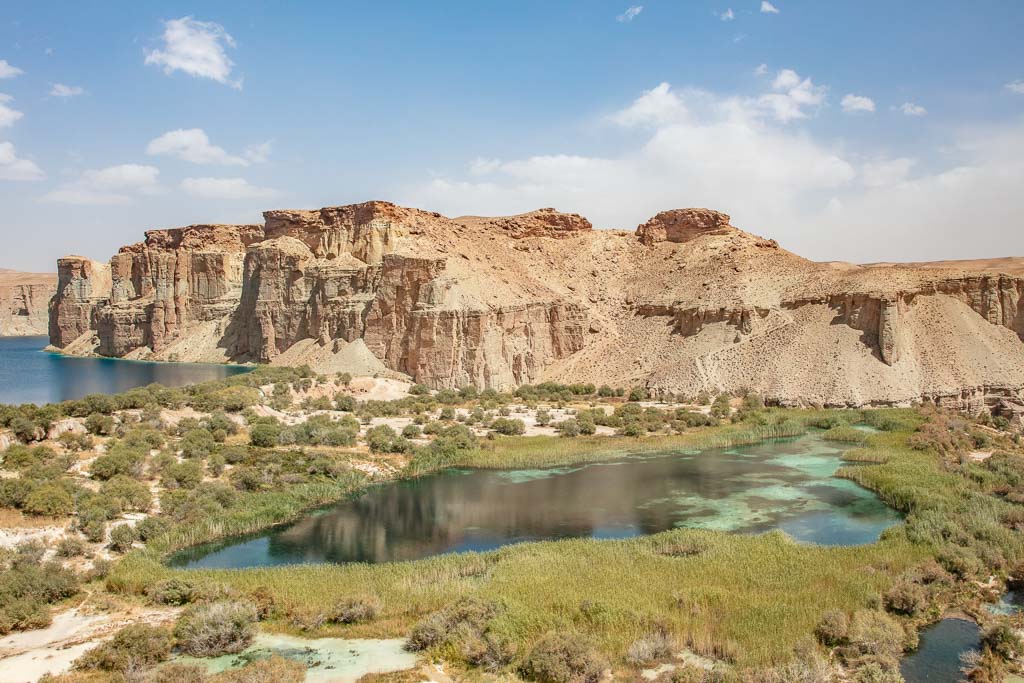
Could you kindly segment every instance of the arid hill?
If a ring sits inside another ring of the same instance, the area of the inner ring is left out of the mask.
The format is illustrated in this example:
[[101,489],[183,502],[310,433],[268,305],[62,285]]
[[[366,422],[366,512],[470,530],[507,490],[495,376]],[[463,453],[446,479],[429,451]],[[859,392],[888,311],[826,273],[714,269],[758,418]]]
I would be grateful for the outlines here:
[[57,277],[52,273],[27,273],[0,268],[0,336],[45,335],[48,328],[48,304],[56,291]]
[[663,211],[632,232],[596,230],[581,216],[544,209],[516,216],[455,218],[378,201],[349,206],[265,212],[265,225],[206,225],[147,232],[145,242],[122,248],[107,264],[71,256],[58,261],[60,284],[51,309],[50,342],[70,353],[187,361],[307,363],[321,370],[405,375],[434,387],[504,387],[547,380],[646,386],[652,390],[684,393],[753,390],[784,404],[866,405],[910,402],[924,398],[972,409],[1020,400],[1024,386],[1024,277],[959,267],[862,266],[814,263],[731,225],[727,215],[703,208]]

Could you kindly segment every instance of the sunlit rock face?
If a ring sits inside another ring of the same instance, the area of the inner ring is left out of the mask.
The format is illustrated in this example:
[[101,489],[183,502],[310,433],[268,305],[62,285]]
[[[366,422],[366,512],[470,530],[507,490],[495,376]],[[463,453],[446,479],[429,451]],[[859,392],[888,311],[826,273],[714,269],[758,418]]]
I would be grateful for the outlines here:
[[548,208],[512,216],[448,218],[437,213],[374,201],[316,210],[267,210],[263,225],[201,225],[147,232],[145,242],[125,247],[106,264],[75,256],[61,259],[49,317],[51,344],[72,353],[166,360],[308,364],[322,371],[404,376],[433,387],[508,387],[547,380],[647,387],[650,393],[757,392],[778,403],[836,405],[904,404],[925,399],[972,410],[1012,404],[1024,389],[1024,279],[999,272],[931,264],[862,266],[808,261],[765,239],[731,226],[729,215],[708,209],[675,209],[659,213],[633,231],[595,230],[585,217]]
[[27,336],[48,334],[48,304],[55,292],[57,279],[54,274],[25,273],[11,270],[0,269],[0,336]]

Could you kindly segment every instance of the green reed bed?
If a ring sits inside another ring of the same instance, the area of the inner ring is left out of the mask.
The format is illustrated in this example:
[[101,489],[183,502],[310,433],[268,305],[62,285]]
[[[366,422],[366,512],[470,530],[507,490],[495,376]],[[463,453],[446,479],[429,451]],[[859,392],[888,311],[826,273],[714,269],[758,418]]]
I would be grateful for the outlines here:
[[[159,547],[129,554],[115,569],[108,582],[112,589],[138,593],[159,580],[174,576],[226,584],[239,591],[271,597],[276,607],[275,628],[289,629],[296,616],[318,612],[328,602],[348,597],[378,599],[381,613],[370,623],[322,628],[317,635],[403,637],[422,617],[464,598],[474,598],[500,605],[491,628],[522,654],[546,632],[577,632],[593,640],[605,654],[620,662],[633,640],[664,628],[699,653],[725,658],[740,667],[760,667],[788,659],[799,641],[809,636],[825,611],[836,609],[848,612],[871,605],[910,569],[935,556],[964,572],[986,570],[996,553],[1008,561],[1020,555],[1018,536],[998,523],[1007,503],[985,494],[961,472],[951,470],[936,453],[908,447],[910,417],[897,414],[884,431],[870,435],[853,460],[864,464],[843,468],[841,474],[876,492],[889,504],[910,514],[906,525],[889,529],[878,543],[855,547],[826,547],[797,544],[779,532],[752,536],[697,530],[681,530],[621,541],[581,539],[515,545],[484,554],[447,555],[404,563],[297,566],[240,570],[173,570],[161,564]],[[608,437],[501,439],[495,447],[464,454],[458,464],[486,467],[525,467],[602,459],[625,453],[751,443],[753,439],[792,436],[829,411],[786,411],[788,419],[768,425],[739,425],[639,440]]]

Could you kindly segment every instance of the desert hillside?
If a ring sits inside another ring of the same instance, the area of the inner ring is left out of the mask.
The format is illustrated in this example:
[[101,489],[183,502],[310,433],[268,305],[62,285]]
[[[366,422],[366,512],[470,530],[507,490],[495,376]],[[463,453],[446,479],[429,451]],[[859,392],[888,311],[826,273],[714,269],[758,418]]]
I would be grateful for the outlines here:
[[317,210],[267,211],[263,225],[201,225],[147,232],[144,242],[124,247],[107,264],[72,255],[59,261],[59,287],[50,313],[50,342],[70,353],[171,360],[308,364],[320,370],[407,376],[434,387],[504,387],[549,380],[647,386],[652,391],[683,393],[753,390],[784,404],[867,405],[911,402],[925,398],[968,408],[1018,403],[1024,384],[1024,279],[979,263],[842,265],[812,262],[730,224],[728,215],[705,209],[663,211],[632,232],[595,230],[584,217],[545,209],[511,217],[449,217],[379,201]]
[[0,336],[42,335],[47,333],[48,325],[48,303],[56,291],[57,277],[52,273],[27,273],[0,268]]

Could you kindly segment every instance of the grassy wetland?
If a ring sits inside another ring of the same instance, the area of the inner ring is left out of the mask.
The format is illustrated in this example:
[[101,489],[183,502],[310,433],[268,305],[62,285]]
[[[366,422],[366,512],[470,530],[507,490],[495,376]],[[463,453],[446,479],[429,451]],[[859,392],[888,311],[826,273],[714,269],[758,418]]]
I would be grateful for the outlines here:
[[[359,393],[350,377],[318,377],[303,371],[261,371],[180,391],[154,388],[52,406],[8,408],[1,422],[16,439],[2,456],[4,505],[12,519],[47,514],[63,531],[39,552],[24,545],[7,551],[0,605],[10,631],[45,626],[48,616],[81,595],[81,581],[113,600],[161,609],[184,605],[189,622],[170,633],[125,636],[122,657],[95,655],[64,677],[93,679],[126,674],[161,680],[170,652],[195,647],[196,633],[228,631],[218,654],[251,642],[251,629],[310,637],[401,638],[426,661],[440,661],[456,677],[514,677],[537,681],[627,679],[658,665],[665,681],[897,681],[896,662],[901,653],[915,646],[917,629],[952,610],[973,614],[985,628],[984,651],[973,663],[972,681],[997,680],[1016,666],[1018,617],[995,616],[981,608],[1006,586],[1024,582],[1024,450],[1008,427],[926,408],[856,411],[765,408],[755,396],[658,403],[587,386],[539,385],[512,394],[413,390],[397,401]],[[734,447],[802,435],[810,430],[847,449],[839,475],[867,488],[906,517],[869,545],[829,547],[798,543],[781,532],[750,535],[685,528],[626,540],[565,539],[384,564],[327,564],[231,570],[172,570],[164,560],[177,549],[294,520],[307,510],[357,494],[373,482],[426,475],[448,467],[518,469],[598,462],[632,454]],[[75,578],[53,590],[20,590],[25,574]],[[37,619],[13,620],[31,598]],[[225,602],[246,606],[229,615]]]

